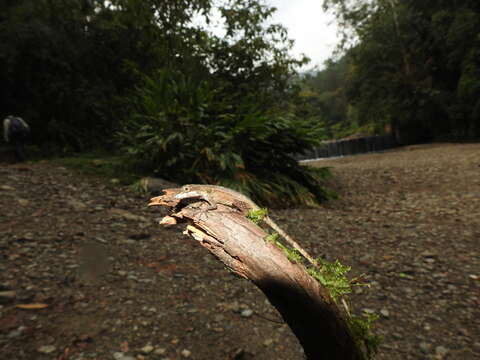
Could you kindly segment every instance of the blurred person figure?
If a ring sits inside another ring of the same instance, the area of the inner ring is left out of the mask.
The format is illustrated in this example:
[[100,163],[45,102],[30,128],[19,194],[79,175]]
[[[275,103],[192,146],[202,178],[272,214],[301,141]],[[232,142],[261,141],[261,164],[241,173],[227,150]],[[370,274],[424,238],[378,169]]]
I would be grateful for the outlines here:
[[5,141],[13,147],[17,161],[24,161],[26,157],[25,156],[25,145],[30,135],[30,127],[22,118],[9,115],[4,119],[3,124],[3,133]]

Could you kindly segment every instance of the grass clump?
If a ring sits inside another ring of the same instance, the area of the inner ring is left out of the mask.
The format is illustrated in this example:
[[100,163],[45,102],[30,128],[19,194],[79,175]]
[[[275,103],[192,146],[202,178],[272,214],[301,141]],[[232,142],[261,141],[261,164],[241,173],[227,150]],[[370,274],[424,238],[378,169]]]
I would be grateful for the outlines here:
[[139,175],[131,173],[125,165],[125,159],[121,156],[115,156],[96,153],[84,153],[69,157],[56,158],[50,161],[56,164],[73,170],[83,175],[90,176],[99,176],[108,179],[118,179],[118,183],[125,185],[129,185],[134,183],[139,179]]

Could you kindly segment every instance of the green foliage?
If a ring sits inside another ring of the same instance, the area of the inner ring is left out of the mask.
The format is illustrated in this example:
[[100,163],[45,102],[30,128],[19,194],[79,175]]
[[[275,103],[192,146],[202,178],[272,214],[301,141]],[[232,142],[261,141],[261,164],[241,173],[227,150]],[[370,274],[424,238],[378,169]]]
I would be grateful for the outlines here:
[[363,359],[367,360],[373,358],[378,351],[380,345],[382,341],[382,337],[373,333],[372,328],[373,324],[379,317],[378,315],[371,313],[364,313],[363,316],[351,315],[347,316],[347,323],[352,334],[357,344],[357,348],[361,349]]
[[388,0],[361,0],[353,3],[347,0],[324,0],[324,8],[334,12],[341,26],[344,35],[342,46],[352,65],[350,76],[345,88],[347,101],[356,108],[359,123],[373,123],[378,130],[388,123],[392,128],[399,143],[412,143],[437,139],[466,140],[480,137],[480,123],[478,93],[478,81],[480,77],[480,67],[478,60],[480,53],[480,8],[477,2],[466,0],[451,2],[437,0],[428,2]]
[[256,224],[258,224],[267,216],[268,212],[269,211],[265,208],[261,208],[263,209],[254,210],[250,210],[247,215],[247,218],[251,221]]
[[[100,143],[104,145],[110,142],[103,137],[111,126],[105,116],[113,94],[118,92],[118,84],[114,82],[123,78],[118,75],[118,66],[103,67],[104,62],[99,59],[109,48],[97,38],[101,29],[96,29],[97,22],[92,9],[81,6],[81,2],[75,1],[44,0],[32,1],[23,0],[11,5],[8,10],[8,16],[0,21],[0,78],[4,87],[10,90],[0,100],[0,107],[9,113],[22,115],[31,124],[33,141],[38,144],[47,144],[56,151],[71,150],[83,150]],[[88,23],[87,18],[93,19]],[[116,77],[111,75],[117,73]]]
[[280,237],[278,233],[274,232],[265,237],[265,241],[275,243],[277,243],[279,238]]
[[311,267],[307,270],[310,275],[322,284],[326,288],[327,288],[335,302],[339,302],[339,299],[351,292],[351,281],[344,275],[351,270],[351,267],[343,265],[337,259],[333,264],[321,259],[317,259],[318,268]]
[[265,238],[266,241],[272,243],[280,249],[285,255],[289,261],[293,263],[302,264],[303,261],[303,257],[297,250],[289,248],[289,247],[284,245],[278,240],[279,236],[277,233],[272,233]]
[[333,300],[338,304],[342,303],[345,311],[347,323],[363,359],[372,359],[377,351],[382,339],[373,333],[372,328],[373,322],[378,319],[378,315],[367,313],[362,316],[357,316],[351,313],[346,300],[348,294],[351,293],[352,286],[359,286],[364,284],[359,283],[357,279],[349,280],[346,275],[352,268],[344,265],[337,260],[331,263],[321,259],[317,259],[317,267],[311,267],[307,269],[308,273],[319,282],[322,286],[328,290]]
[[[377,352],[382,339],[381,337],[373,333],[373,324],[380,317],[374,313],[366,312],[360,316],[352,314],[348,302],[347,296],[351,292],[352,286],[359,286],[364,285],[356,279],[350,280],[346,275],[352,268],[342,264],[337,260],[332,263],[321,259],[317,259],[317,267],[312,266],[306,269],[307,273],[319,282],[329,293],[333,300],[337,305],[342,304],[345,312],[345,319],[359,351],[363,359],[367,360],[372,359]],[[273,233],[266,236],[265,240],[274,244],[283,251],[289,260],[293,263],[302,264],[303,258],[300,253],[282,244],[277,233]]]
[[130,189],[135,193],[141,195],[145,195],[147,192],[144,185],[142,181],[142,179],[140,179],[130,184]]
[[262,110],[262,102],[256,103],[247,95],[240,101],[237,94],[225,93],[222,82],[210,77],[191,77],[175,70],[158,70],[154,77],[145,77],[143,85],[138,88],[136,94],[129,98],[133,116],[124,123],[124,127],[119,136],[129,155],[131,163],[137,168],[177,182],[218,184],[239,190],[261,203],[282,206],[293,204],[314,205],[331,195],[322,187],[322,182],[329,174],[327,169],[312,169],[300,166],[291,155],[305,150],[317,142],[316,130],[306,121],[268,109]]
[[53,162],[74,170],[85,176],[103,177],[109,180],[117,178],[120,184],[127,185],[134,183],[138,179],[138,175],[132,174],[125,166],[125,158],[118,156],[113,156],[100,153],[85,153],[72,157],[65,157],[52,159]]
[[336,61],[330,60],[325,63],[325,68],[313,74],[308,74],[298,81],[302,89],[295,101],[296,111],[297,115],[308,119],[321,125],[323,133],[321,138],[327,140],[345,138],[353,135],[357,136],[361,135],[365,136],[383,134],[385,133],[385,119],[376,119],[360,117],[357,107],[353,105],[350,97],[350,93],[353,75],[355,71],[353,59],[347,54]]

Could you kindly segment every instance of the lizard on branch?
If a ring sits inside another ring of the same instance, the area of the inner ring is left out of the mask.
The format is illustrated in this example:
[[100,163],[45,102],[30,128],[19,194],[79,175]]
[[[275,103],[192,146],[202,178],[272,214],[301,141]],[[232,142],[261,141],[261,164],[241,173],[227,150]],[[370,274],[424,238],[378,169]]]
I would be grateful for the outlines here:
[[[189,184],[182,187],[180,192],[174,195],[174,198],[178,200],[189,199],[200,199],[209,203],[211,209],[216,209],[218,204],[225,205],[236,209],[242,212],[242,214],[247,215],[252,210],[256,211],[261,209],[258,205],[245,195],[241,193],[225,187],[214,185]],[[317,266],[317,262],[293,239],[287,234],[267,215],[263,219],[270,227],[286,240],[289,244],[309,261],[312,265]],[[152,198],[150,205],[156,205],[156,199],[160,199],[162,197]]]

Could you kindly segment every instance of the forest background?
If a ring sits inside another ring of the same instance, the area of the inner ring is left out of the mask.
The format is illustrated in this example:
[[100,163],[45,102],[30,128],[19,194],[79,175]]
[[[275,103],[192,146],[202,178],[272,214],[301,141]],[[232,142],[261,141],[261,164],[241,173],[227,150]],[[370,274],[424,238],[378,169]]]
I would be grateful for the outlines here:
[[[342,33],[342,41],[334,58],[327,62],[322,70],[299,74],[298,70],[309,59],[292,57],[289,52],[293,44],[283,26],[268,21],[275,9],[260,0],[20,0],[4,0],[0,5],[0,80],[5,91],[0,100],[1,117],[11,114],[23,116],[32,126],[32,150],[45,155],[57,155],[102,151],[121,156],[122,166],[138,173],[150,174],[181,183],[216,183],[241,190],[256,200],[269,205],[314,204],[333,195],[321,185],[329,171],[299,166],[293,155],[319,145],[322,140],[355,136],[391,133],[400,145],[439,140],[469,141],[480,138],[480,3],[475,0],[431,0],[419,2],[412,0],[324,0],[324,9],[335,14]],[[214,14],[223,20],[225,36],[216,35],[200,24],[209,24]]]

